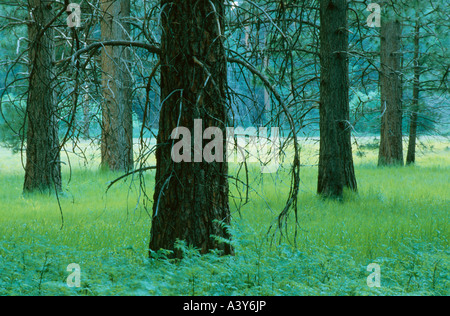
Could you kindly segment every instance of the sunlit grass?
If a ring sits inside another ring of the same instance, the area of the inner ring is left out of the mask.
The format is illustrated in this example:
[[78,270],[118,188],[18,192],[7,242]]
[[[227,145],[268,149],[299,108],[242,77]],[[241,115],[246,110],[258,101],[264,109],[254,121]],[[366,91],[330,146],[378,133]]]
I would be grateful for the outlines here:
[[[147,295],[187,294],[214,295],[279,295],[326,294],[337,295],[400,294],[448,294],[450,282],[449,223],[449,143],[430,140],[419,150],[417,165],[401,168],[376,168],[377,149],[362,149],[363,153],[354,157],[359,188],[358,194],[346,192],[344,202],[324,201],[315,194],[317,177],[317,143],[302,143],[302,185],[298,203],[298,226],[296,231],[292,213],[283,239],[277,229],[267,233],[285,203],[289,189],[288,169],[281,169],[280,173],[261,176],[256,165],[249,165],[251,186],[248,204],[241,205],[242,201],[231,199],[233,217],[232,230],[236,254],[232,259],[209,256],[201,258],[192,253],[186,260],[177,264],[148,260],[151,202],[144,200],[139,180],[131,177],[114,185],[106,195],[106,186],[120,174],[98,171],[98,158],[92,150],[93,159],[88,165],[74,156],[70,156],[73,169],[69,173],[68,162],[64,168],[64,191],[57,197],[46,195],[22,196],[23,174],[19,154],[14,155],[5,150],[0,150],[0,281],[0,294],[38,294],[103,295],[124,294]],[[83,271],[82,289],[69,289],[65,283],[67,264],[79,263]],[[369,289],[365,282],[369,273],[364,269],[372,262],[382,265],[382,289]],[[232,196],[246,196],[242,183],[230,182]],[[146,193],[152,198],[154,172],[145,175]],[[195,290],[190,282],[195,278],[201,281]],[[231,163],[230,172],[234,175],[239,168]],[[245,179],[241,170],[240,179]]]

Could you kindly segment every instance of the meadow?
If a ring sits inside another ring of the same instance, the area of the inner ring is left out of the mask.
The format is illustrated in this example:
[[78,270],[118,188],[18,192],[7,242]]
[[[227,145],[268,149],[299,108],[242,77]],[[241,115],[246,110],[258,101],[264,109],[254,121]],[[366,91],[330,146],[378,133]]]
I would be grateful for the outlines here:
[[[151,201],[144,200],[139,178],[131,177],[117,183],[105,194],[108,184],[120,175],[99,170],[94,151],[92,161],[85,162],[74,155],[64,156],[64,192],[58,195],[22,195],[23,173],[21,156],[0,148],[0,295],[301,295],[450,295],[450,205],[449,201],[450,143],[447,139],[422,138],[416,165],[400,168],[380,168],[376,166],[377,150],[372,138],[358,139],[359,147],[355,149],[355,164],[359,190],[357,194],[346,192],[345,202],[321,200],[316,194],[318,144],[313,141],[301,141],[302,148],[301,191],[298,201],[298,221],[297,234],[292,216],[286,231],[268,230],[284,205],[289,189],[289,176],[286,169],[274,174],[261,175],[253,165],[249,174],[251,183],[248,204],[234,197],[246,194],[241,182],[230,183],[233,220],[230,228],[235,252],[234,256],[221,257],[214,253],[202,256],[182,243],[178,246],[185,251],[185,259],[178,261],[164,260],[164,251],[148,259],[148,246],[151,223]],[[73,262],[81,267],[81,287],[69,287],[66,281],[71,272],[66,269]],[[368,287],[367,280],[371,272],[367,268],[372,263],[380,265],[381,287]],[[151,198],[154,173],[150,171],[145,174],[145,191]],[[231,164],[230,173],[237,174],[239,167]],[[69,170],[68,157],[72,163]]]

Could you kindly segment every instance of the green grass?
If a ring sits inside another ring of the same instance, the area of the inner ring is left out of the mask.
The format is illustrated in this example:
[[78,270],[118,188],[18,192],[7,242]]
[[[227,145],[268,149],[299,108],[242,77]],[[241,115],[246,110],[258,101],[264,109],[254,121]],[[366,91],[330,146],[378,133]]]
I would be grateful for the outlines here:
[[[376,149],[364,149],[364,155],[355,156],[359,194],[346,193],[345,202],[324,201],[315,195],[317,169],[313,165],[301,169],[302,185],[298,203],[298,228],[296,237],[292,215],[286,238],[275,230],[275,235],[266,233],[286,200],[289,180],[287,173],[260,176],[255,167],[250,174],[252,188],[249,202],[238,209],[239,201],[231,200],[233,219],[231,227],[236,254],[232,257],[220,257],[214,254],[200,257],[195,250],[179,245],[187,254],[182,262],[148,259],[147,247],[149,241],[151,204],[143,199],[137,179],[118,183],[105,195],[108,182],[116,178],[117,174],[97,171],[96,160],[84,168],[82,161],[71,158],[73,168],[70,183],[68,167],[64,171],[65,190],[59,197],[64,223],[63,228],[60,209],[54,196],[42,195],[22,196],[23,172],[19,156],[0,149],[0,280],[0,295],[450,295],[449,204],[449,143],[444,140],[427,140],[421,149],[415,166],[400,168],[376,168]],[[69,288],[65,282],[70,273],[66,269],[71,262],[81,266],[81,288]],[[366,268],[372,262],[381,266],[381,288],[369,288],[366,282],[370,272]],[[303,143],[302,164],[314,165],[317,159],[316,143]],[[154,173],[146,174],[147,195],[152,196]],[[244,189],[232,182],[231,189],[233,196]],[[231,165],[231,173],[237,169]]]

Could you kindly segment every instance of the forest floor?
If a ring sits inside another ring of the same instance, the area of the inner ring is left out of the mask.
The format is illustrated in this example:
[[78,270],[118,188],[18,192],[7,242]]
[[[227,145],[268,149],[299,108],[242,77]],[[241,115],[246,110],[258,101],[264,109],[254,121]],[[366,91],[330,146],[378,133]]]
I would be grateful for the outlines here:
[[[58,195],[22,195],[23,173],[21,156],[0,148],[0,295],[450,295],[450,180],[450,143],[448,139],[424,138],[419,145],[416,165],[402,168],[380,168],[376,166],[377,148],[373,138],[360,138],[355,152],[355,163],[359,189],[358,195],[347,191],[343,202],[321,200],[316,194],[318,144],[312,141],[302,143],[302,185],[298,203],[298,227],[296,231],[292,221],[282,235],[277,229],[267,233],[286,201],[290,181],[288,170],[283,169],[277,174],[259,174],[257,166],[250,166],[250,183],[249,200],[246,204],[234,197],[245,196],[245,190],[240,183],[230,182],[233,219],[231,228],[236,255],[225,257],[212,253],[201,257],[196,250],[180,245],[187,257],[178,262],[148,257],[151,202],[145,200],[144,193],[152,197],[154,172],[148,172],[143,178],[131,177],[114,185],[106,194],[106,188],[119,174],[98,171],[97,157],[92,153],[93,162],[86,163],[72,154],[64,155],[64,192]],[[72,275],[71,263],[80,266],[80,287],[69,287],[67,281]],[[372,271],[368,266],[373,263],[379,265],[380,287],[369,287]],[[237,174],[239,167],[231,165],[230,173]],[[71,171],[69,167],[67,157],[71,157]]]

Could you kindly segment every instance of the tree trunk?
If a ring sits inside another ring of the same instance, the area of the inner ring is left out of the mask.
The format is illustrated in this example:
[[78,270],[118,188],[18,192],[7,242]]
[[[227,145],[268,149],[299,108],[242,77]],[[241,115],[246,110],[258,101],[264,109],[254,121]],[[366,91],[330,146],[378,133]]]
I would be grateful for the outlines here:
[[82,125],[83,137],[85,139],[89,139],[90,137],[90,122],[92,118],[91,116],[90,109],[90,105],[89,86],[90,85],[86,84],[84,90],[85,88],[84,101],[82,106],[83,110],[83,121]]
[[415,162],[416,143],[417,137],[418,118],[419,106],[420,82],[420,64],[419,60],[420,54],[420,25],[418,13],[417,12],[416,19],[417,19],[415,27],[414,48],[414,72],[413,95],[412,106],[411,110],[410,119],[409,140],[408,147],[406,162],[407,165],[416,163]]
[[[103,167],[115,171],[130,171],[133,167],[133,137],[132,114],[131,89],[131,77],[127,64],[129,61],[129,49],[121,46],[114,46],[104,48],[101,55],[102,75],[102,83],[104,100],[102,106],[102,139],[101,154]],[[104,14],[101,25],[102,40],[129,40],[130,28],[130,24],[123,20],[130,16],[130,0],[101,0],[101,9]]]
[[390,165],[403,165],[402,128],[402,91],[401,68],[401,26],[399,21],[394,20],[390,20],[381,24],[381,44],[380,48],[381,54],[380,60],[381,60],[380,84],[381,92],[381,108],[382,112],[381,133],[378,164],[379,166]]
[[348,43],[347,0],[321,1],[320,14],[321,24],[320,37],[321,70],[320,99],[320,143],[319,166],[318,193],[326,197],[342,198],[344,186],[356,191],[357,185],[354,170],[351,141],[351,126],[349,120],[349,104]]
[[[198,248],[203,254],[213,249],[221,250],[225,254],[232,254],[232,247],[227,243],[221,243],[211,236],[231,238],[225,225],[230,224],[230,212],[228,198],[228,167],[223,153],[223,162],[206,162],[201,153],[201,148],[194,148],[188,153],[197,157],[191,162],[174,162],[171,157],[173,142],[171,132],[179,126],[189,128],[192,134],[195,119],[202,119],[203,128],[218,127],[224,134],[227,121],[226,102],[226,88],[227,76],[226,57],[223,44],[224,38],[224,0],[162,0],[163,13],[161,15],[162,30],[161,49],[161,97],[163,101],[160,116],[156,155],[157,164],[150,246],[151,252],[164,249],[174,250],[174,257],[182,257],[183,253],[173,247],[177,240],[184,240],[188,245]],[[227,140],[223,137],[223,147]]]
[[53,66],[55,45],[54,40],[54,33],[51,27],[43,32],[45,26],[53,19],[51,1],[35,0],[30,0],[29,4],[32,21],[29,25],[30,52],[29,50],[30,65],[29,92],[26,111],[28,123],[26,146],[26,165],[25,170],[24,193],[38,191],[43,192],[54,189],[61,190],[61,174],[58,129],[54,91],[54,77]]

